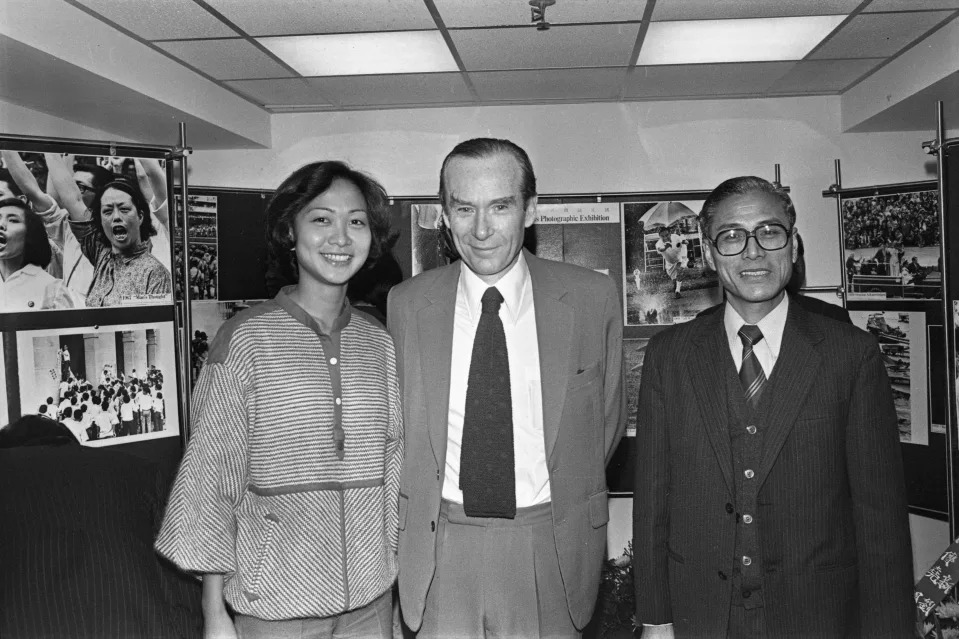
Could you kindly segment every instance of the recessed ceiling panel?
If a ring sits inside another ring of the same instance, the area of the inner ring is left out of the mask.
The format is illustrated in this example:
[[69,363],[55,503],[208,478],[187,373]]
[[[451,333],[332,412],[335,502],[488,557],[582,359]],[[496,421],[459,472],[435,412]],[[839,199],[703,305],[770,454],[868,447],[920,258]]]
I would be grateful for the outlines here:
[[292,78],[290,79],[275,79],[253,80],[230,81],[225,84],[244,94],[261,106],[271,105],[292,106],[314,106],[326,108],[333,105],[320,94],[317,88],[305,79]]
[[862,0],[795,0],[770,2],[770,0],[657,0],[652,17],[652,21],[675,20],[691,20],[745,18],[849,14],[860,4]]
[[625,66],[593,69],[564,69],[476,72],[469,73],[470,78],[481,100],[486,101],[520,101],[529,102],[553,100],[608,100],[617,98],[626,70]]
[[451,36],[467,70],[495,70],[616,66],[627,66],[639,29],[639,24],[556,26],[546,31],[537,31],[534,27],[524,28],[475,29],[450,31]]
[[[531,6],[524,0],[489,0],[475,1],[453,0],[433,0],[447,28],[467,27],[522,26],[531,24]],[[560,0],[554,5],[547,7],[545,12],[546,20],[552,24],[589,23],[636,21],[642,20],[647,0]]]
[[950,15],[948,11],[932,11],[930,12],[917,12],[878,14],[861,14],[855,17],[817,51],[811,55],[811,59],[885,57],[891,56],[923,35]]
[[292,73],[250,42],[243,39],[224,39],[222,40],[203,40],[158,42],[157,45],[188,64],[219,80],[262,78],[289,77]]
[[307,81],[336,106],[348,107],[377,106],[407,106],[411,105],[459,103],[472,101],[472,95],[460,73],[438,73],[434,74],[414,74],[347,76],[320,78],[312,78]]
[[796,62],[767,62],[763,63],[717,64],[637,67],[628,80],[625,96],[629,98],[678,98],[691,97],[763,95],[769,87],[793,68]]
[[815,60],[798,62],[794,68],[770,87],[769,92],[774,94],[783,93],[793,94],[798,93],[839,92],[844,90],[885,59],[856,59],[854,60]]
[[460,70],[439,30],[425,31],[358,33],[260,38],[259,41],[303,76],[372,75],[381,74],[443,72]]
[[843,16],[805,16],[795,17],[687,21],[654,22],[650,25],[637,64],[648,65],[801,60],[842,22]]
[[78,0],[78,2],[96,12],[108,20],[147,40],[185,38],[234,37],[238,35],[235,31],[215,17],[192,0],[151,0],[147,2],[134,2],[130,0]]
[[435,29],[436,25],[422,0],[206,0],[210,5],[250,35],[258,36],[336,33],[372,31],[397,31],[421,29]]
[[947,9],[959,10],[959,0],[873,0],[864,10],[864,12],[895,11]]

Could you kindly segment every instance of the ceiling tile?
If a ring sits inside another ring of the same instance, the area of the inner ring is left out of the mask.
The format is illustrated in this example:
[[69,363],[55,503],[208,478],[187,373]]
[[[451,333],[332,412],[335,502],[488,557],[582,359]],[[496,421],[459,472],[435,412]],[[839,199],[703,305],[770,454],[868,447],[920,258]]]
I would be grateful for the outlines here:
[[955,10],[959,9],[959,0],[873,0],[864,10],[864,12],[893,11],[920,10],[951,9]]
[[288,77],[293,74],[247,40],[241,39],[223,39],[221,40],[203,40],[164,42],[156,43],[162,48],[185,62],[218,80]]
[[652,21],[774,17],[817,15],[833,15],[850,13],[860,4],[862,0],[790,0],[786,2],[771,2],[767,0],[741,0],[720,2],[716,0],[657,0],[652,17]]
[[322,95],[338,106],[348,107],[365,106],[400,106],[429,104],[470,102],[474,99],[460,73],[436,73],[430,74],[369,75],[363,76],[341,76],[318,78],[311,78],[307,80]]
[[923,35],[929,30],[950,15],[950,12],[940,11],[922,12],[872,14],[861,14],[855,17],[819,49],[810,56],[811,59],[885,57],[891,56]]
[[756,63],[714,64],[636,67],[627,83],[625,98],[654,98],[699,97],[731,95],[760,95],[795,66],[796,62],[764,62]]
[[302,106],[306,105],[328,107],[333,105],[318,92],[317,87],[304,79],[292,78],[290,79],[275,79],[253,80],[230,81],[225,84],[246,95],[259,104],[264,105]]
[[508,100],[521,101],[593,99],[617,99],[625,75],[626,67],[609,67],[611,68],[529,70],[513,71],[470,72],[470,78],[481,100],[488,101],[503,101]]
[[[529,25],[531,20],[531,8],[528,3],[521,0],[485,0],[481,2],[457,0],[433,0],[446,27],[451,28],[466,27],[515,26]],[[546,9],[546,20],[552,24],[589,23],[638,21],[642,19],[647,0],[562,0]]]
[[132,2],[128,0],[76,0],[81,4],[140,37],[147,40],[185,38],[224,37],[237,37],[236,32],[200,6],[191,0],[151,0],[147,2]]
[[534,28],[511,28],[452,30],[450,34],[467,70],[495,70],[621,66],[627,65],[639,30],[639,24],[608,25],[556,26],[547,31],[538,31]]
[[231,21],[251,35],[256,36],[335,33],[346,32],[435,29],[436,25],[422,0],[270,0],[267,4],[261,0],[206,0],[209,4]]
[[807,93],[841,91],[884,60],[885,59],[829,60],[802,61],[797,63],[788,73],[773,84],[769,89],[769,93]]

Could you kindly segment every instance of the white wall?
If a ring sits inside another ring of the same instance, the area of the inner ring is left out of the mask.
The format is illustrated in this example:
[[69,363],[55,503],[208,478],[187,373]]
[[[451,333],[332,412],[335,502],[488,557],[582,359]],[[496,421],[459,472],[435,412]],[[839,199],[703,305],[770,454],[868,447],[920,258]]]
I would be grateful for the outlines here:
[[775,163],[781,164],[783,183],[791,187],[807,249],[808,285],[839,284],[840,264],[834,200],[821,198],[821,192],[834,182],[833,159],[842,159],[844,186],[934,179],[934,167],[921,149],[921,142],[935,135],[918,133],[841,134],[840,102],[838,97],[750,100],[620,103],[369,111],[331,114],[286,114],[273,116],[273,148],[264,150],[199,151],[190,159],[191,181],[195,185],[274,188],[295,168],[317,159],[344,159],[381,179],[391,196],[435,194],[441,158],[459,141],[476,136],[508,137],[526,148],[534,162],[541,194],[710,189],[729,176],[755,174],[772,179]]

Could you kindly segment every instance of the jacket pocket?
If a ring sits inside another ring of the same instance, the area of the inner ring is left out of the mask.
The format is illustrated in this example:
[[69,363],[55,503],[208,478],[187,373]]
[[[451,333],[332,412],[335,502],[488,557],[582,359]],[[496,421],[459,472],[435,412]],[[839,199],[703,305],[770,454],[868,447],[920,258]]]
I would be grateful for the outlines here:
[[402,493],[399,493],[398,498],[398,530],[406,530],[408,510],[408,504],[409,498]]
[[599,528],[607,524],[609,519],[608,502],[608,492],[605,490],[592,495],[588,498],[589,506],[590,522],[593,528]]
[[266,521],[266,527],[261,541],[256,552],[252,574],[248,586],[243,592],[245,597],[251,602],[253,602],[260,598],[258,592],[263,570],[264,564],[273,546],[278,533],[279,519],[275,514],[268,512],[263,516]]

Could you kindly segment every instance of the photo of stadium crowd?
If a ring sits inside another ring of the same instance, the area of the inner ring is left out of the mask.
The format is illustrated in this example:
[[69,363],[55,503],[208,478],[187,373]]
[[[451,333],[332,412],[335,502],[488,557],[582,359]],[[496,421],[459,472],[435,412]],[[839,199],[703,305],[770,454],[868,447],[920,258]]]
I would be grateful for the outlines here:
[[848,299],[936,299],[941,297],[940,230],[938,212],[938,190],[924,191],[845,199],[841,202],[844,234],[845,272]]

